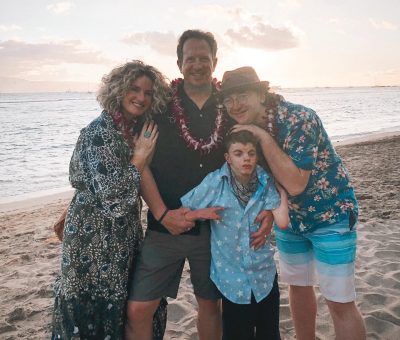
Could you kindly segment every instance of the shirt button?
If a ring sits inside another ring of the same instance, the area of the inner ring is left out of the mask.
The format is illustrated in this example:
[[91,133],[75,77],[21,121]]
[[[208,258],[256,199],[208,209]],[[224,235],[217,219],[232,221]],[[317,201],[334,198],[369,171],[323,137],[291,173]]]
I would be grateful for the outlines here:
[[202,168],[203,166],[203,164],[201,162],[199,166]]
[[203,116],[204,115],[200,114],[200,118],[203,118]]

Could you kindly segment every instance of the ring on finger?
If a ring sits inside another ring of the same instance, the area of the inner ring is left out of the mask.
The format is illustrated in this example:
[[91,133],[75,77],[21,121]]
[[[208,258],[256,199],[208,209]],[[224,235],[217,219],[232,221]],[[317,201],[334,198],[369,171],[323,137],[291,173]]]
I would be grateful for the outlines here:
[[146,138],[150,138],[151,134],[151,132],[147,130],[146,130],[143,135],[145,139]]

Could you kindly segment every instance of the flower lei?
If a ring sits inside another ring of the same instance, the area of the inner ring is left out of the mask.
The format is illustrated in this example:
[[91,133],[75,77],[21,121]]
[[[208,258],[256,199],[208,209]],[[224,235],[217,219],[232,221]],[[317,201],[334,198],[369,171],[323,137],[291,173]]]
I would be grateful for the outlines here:
[[272,109],[266,109],[266,115],[267,113],[266,122],[266,129],[269,134],[273,137],[277,136],[276,135],[274,120],[274,110]]
[[262,118],[264,122],[264,128],[272,137],[276,138],[277,133],[276,129],[275,120],[275,115],[277,114],[279,102],[283,99],[281,96],[267,91],[266,96],[266,100],[263,104],[267,107],[265,109],[265,113],[262,117]]
[[136,122],[135,120],[129,121],[123,116],[121,112],[117,111],[116,112],[110,113],[109,114],[111,117],[118,130],[122,133],[124,139],[131,148],[133,149],[134,145],[133,144],[133,128]]
[[[179,85],[183,83],[183,78],[178,78],[171,82],[172,97],[171,106],[172,117],[180,130],[180,134],[185,141],[188,148],[198,151],[202,154],[208,154],[222,142],[223,136],[225,118],[224,111],[224,107],[222,104],[218,103],[216,107],[217,111],[215,122],[215,129],[206,140],[201,138],[197,139],[192,136],[189,129],[187,119],[183,109],[181,99],[179,96],[178,91]],[[213,79],[213,87],[218,91],[221,84],[215,79]]]

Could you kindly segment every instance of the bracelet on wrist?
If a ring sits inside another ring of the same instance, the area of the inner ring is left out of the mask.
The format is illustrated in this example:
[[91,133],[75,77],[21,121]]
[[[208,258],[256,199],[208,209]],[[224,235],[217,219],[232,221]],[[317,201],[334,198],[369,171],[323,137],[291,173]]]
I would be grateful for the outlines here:
[[157,223],[161,223],[164,218],[168,212],[169,210],[167,207],[166,209],[161,216],[157,221],[159,222]]

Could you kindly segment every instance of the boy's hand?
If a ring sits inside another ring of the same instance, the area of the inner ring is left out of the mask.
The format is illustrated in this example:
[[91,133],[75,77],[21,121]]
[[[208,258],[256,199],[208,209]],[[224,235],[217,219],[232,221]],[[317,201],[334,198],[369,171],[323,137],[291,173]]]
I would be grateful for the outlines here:
[[272,228],[273,222],[273,216],[271,211],[263,210],[258,215],[255,220],[255,224],[256,223],[262,222],[258,231],[251,234],[251,245],[254,249],[258,249],[264,245],[266,241],[266,239],[270,233]]
[[214,220],[221,220],[221,216],[217,214],[219,213],[217,212],[224,210],[224,208],[222,207],[208,207],[210,208],[205,208],[192,211],[188,211],[185,215],[185,218],[189,221],[194,221],[199,219]]

